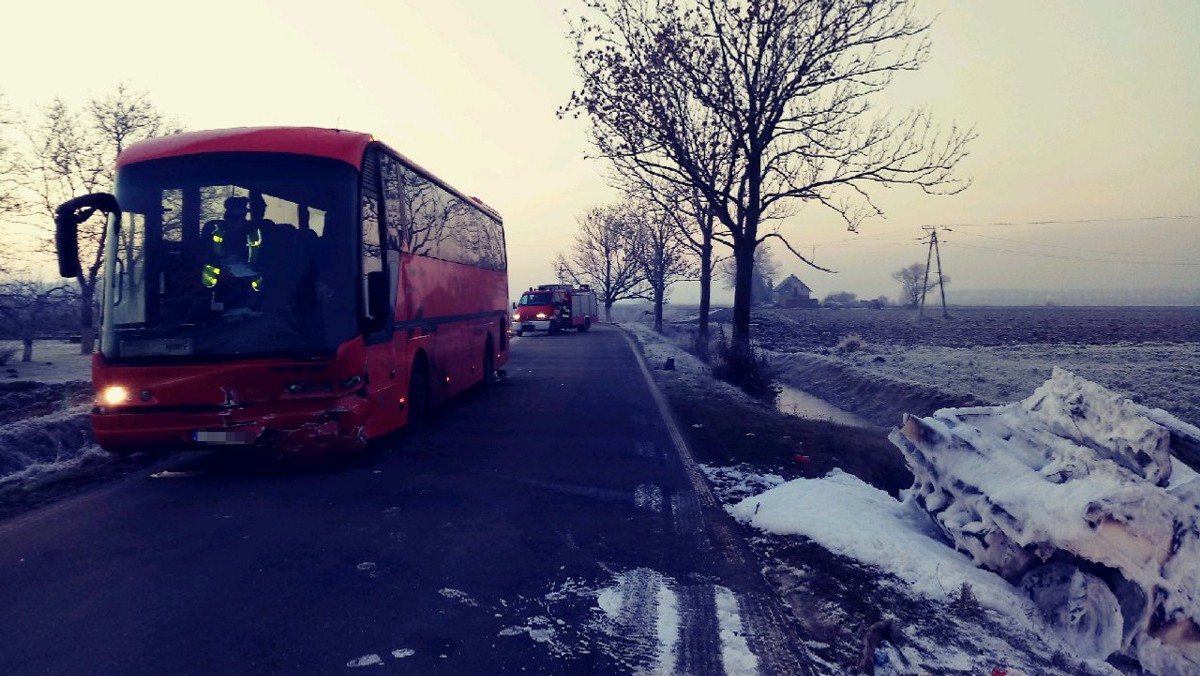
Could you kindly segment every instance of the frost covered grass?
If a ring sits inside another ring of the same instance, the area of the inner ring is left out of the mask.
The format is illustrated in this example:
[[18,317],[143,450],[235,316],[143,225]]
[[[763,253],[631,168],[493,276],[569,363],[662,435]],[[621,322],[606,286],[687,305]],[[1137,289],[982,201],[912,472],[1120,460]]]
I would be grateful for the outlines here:
[[16,349],[17,357],[0,368],[0,515],[15,513],[50,500],[73,487],[100,481],[118,471],[122,464],[95,445],[88,416],[91,403],[90,374],[91,356],[79,354],[79,344],[65,341],[37,341],[30,362],[19,362],[20,344],[12,341],[0,342],[0,349]]

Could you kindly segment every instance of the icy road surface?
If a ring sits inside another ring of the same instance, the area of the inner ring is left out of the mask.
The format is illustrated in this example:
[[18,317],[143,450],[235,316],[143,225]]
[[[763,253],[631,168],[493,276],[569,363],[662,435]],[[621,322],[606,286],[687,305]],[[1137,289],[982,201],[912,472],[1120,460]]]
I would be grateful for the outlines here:
[[378,453],[342,468],[317,472],[283,472],[238,458],[198,453],[176,458],[132,477],[0,523],[0,673],[192,674],[495,673],[798,674],[807,670],[793,651],[795,632],[777,598],[766,588],[732,519],[716,505],[693,462],[678,448],[642,366],[624,335],[609,326],[588,333],[515,339],[508,383],[451,404],[430,429],[389,439]]

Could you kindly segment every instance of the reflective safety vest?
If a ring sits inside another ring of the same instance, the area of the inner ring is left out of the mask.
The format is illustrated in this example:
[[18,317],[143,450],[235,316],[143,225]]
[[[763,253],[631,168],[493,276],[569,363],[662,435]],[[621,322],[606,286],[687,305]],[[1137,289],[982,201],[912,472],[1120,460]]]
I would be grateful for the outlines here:
[[[247,263],[253,263],[258,260],[262,239],[261,229],[255,225],[249,225],[246,232],[245,251]],[[219,222],[214,225],[211,237],[213,250],[219,257],[241,253],[235,249],[226,252],[226,240],[225,225]],[[222,268],[213,264],[205,264],[201,272],[201,283],[206,288],[212,289],[219,283]],[[251,281],[250,285],[252,290],[261,292],[262,284],[262,276],[256,276]]]

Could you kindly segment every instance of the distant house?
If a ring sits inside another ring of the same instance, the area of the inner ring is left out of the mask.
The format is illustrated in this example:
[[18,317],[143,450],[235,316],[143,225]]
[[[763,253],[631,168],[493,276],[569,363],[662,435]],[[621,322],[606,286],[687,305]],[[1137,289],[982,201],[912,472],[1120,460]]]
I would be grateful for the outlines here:
[[791,308],[818,307],[818,301],[811,297],[812,290],[794,275],[790,275],[772,290],[773,301],[778,307]]

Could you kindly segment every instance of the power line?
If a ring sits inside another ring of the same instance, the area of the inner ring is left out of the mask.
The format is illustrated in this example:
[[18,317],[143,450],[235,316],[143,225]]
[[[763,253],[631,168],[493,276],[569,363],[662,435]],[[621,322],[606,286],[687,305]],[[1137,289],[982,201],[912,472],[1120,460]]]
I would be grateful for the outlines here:
[[951,228],[966,227],[1007,226],[1030,225],[1064,225],[1098,223],[1139,221],[1176,220],[1192,219],[1200,217],[1195,214],[1184,214],[1180,215],[1157,215],[1138,217],[1127,217],[1095,218],[1068,220],[1040,220],[1018,221],[1003,221],[979,223],[955,223],[921,226],[924,227]]
[[1200,266],[1200,262],[1154,261],[1145,261],[1075,257],[1056,254],[1037,252],[1019,251],[959,243],[953,245],[961,248],[1002,253],[1066,260],[1089,262],[1137,265],[1182,266]]
[[1107,250],[1088,249],[1067,245],[1058,245],[1041,242],[1035,242],[977,234],[975,233],[964,232],[958,234],[979,238],[1021,244],[1032,246],[1062,249],[1073,251],[1103,254],[1107,255],[1141,257],[1153,257],[1157,254],[1143,254],[1131,252],[1122,252]]

